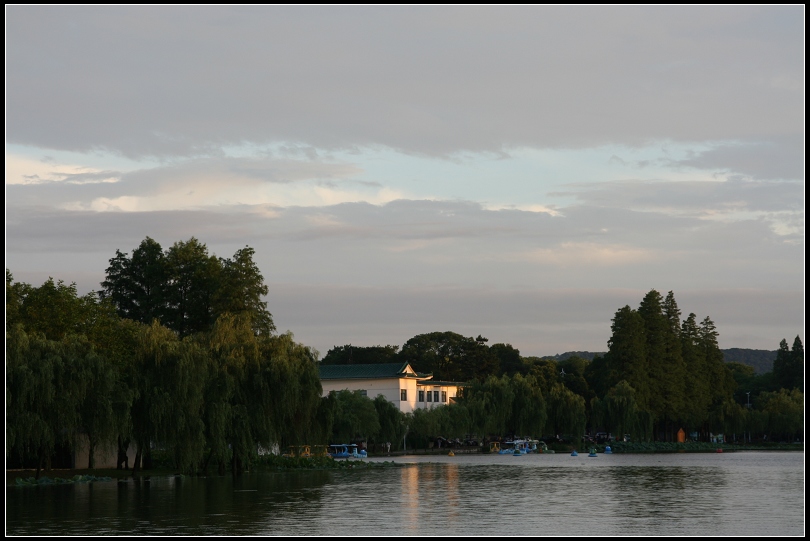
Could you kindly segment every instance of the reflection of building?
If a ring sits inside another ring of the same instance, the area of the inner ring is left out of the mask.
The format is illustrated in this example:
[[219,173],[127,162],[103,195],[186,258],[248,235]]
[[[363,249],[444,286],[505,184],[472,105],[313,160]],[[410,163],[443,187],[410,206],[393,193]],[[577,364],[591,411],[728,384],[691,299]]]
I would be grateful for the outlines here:
[[358,391],[372,399],[379,395],[383,395],[388,400],[399,407],[400,411],[406,413],[422,408],[431,408],[441,405],[446,405],[455,400],[462,383],[433,381],[431,374],[420,374],[413,370],[409,363],[404,363],[336,365],[320,365],[319,370],[324,396],[330,392],[343,390]]

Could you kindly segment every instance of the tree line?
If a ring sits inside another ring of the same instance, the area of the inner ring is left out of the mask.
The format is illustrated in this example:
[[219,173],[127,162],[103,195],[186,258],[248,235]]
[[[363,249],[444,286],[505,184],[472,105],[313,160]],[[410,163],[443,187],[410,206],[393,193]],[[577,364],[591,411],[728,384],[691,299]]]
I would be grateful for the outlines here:
[[82,434],[89,444],[89,467],[93,468],[95,449],[112,444],[118,448],[121,468],[130,442],[137,448],[133,471],[149,467],[153,451],[167,454],[178,471],[243,470],[262,449],[360,439],[414,446],[440,435],[579,434],[599,428],[640,439],[671,439],[679,426],[698,434],[751,431],[781,437],[800,435],[803,425],[803,348],[798,336],[790,350],[783,339],[772,374],[755,375],[750,367],[723,362],[713,321],[690,314],[683,322],[671,291],[665,299],[653,289],[635,310],[626,305],[614,316],[608,354],[589,360],[574,356],[561,361],[525,356],[509,344],[488,345],[488,339],[441,331],[415,336],[400,346],[336,346],[320,361],[327,364],[408,362],[419,372],[432,373],[435,380],[467,382],[455,404],[405,415],[382,397],[370,398],[346,391],[321,396],[317,352],[295,341],[291,333],[277,334],[264,299],[268,291],[249,246],[239,250],[230,258],[217,258],[195,237],[165,249],[148,237],[130,253],[117,252],[110,260],[101,290],[80,297],[75,286],[51,279],[38,287],[16,281],[6,270],[6,461],[46,467],[60,449],[72,449]]
[[[487,345],[488,340],[480,335],[473,339],[451,332],[433,332],[412,337],[402,346],[337,346],[325,354],[323,364],[351,364],[407,362],[418,372],[432,373],[437,380],[467,382],[462,396],[450,409],[466,410],[450,413],[433,410],[414,414],[437,417],[420,425],[433,427],[435,434],[477,433],[482,434],[578,434],[600,430],[641,440],[673,441],[680,429],[704,441],[712,434],[749,434],[791,440],[803,434],[804,351],[800,337],[796,336],[791,350],[783,338],[772,371],[758,376],[749,365],[724,362],[715,324],[709,316],[700,319],[692,312],[684,319],[671,290],[665,297],[651,289],[635,309],[627,305],[614,313],[607,353],[588,359],[573,354],[563,359],[524,357],[510,344]],[[537,409],[526,405],[511,388],[531,387]],[[540,422],[531,429],[517,420],[522,412]]]

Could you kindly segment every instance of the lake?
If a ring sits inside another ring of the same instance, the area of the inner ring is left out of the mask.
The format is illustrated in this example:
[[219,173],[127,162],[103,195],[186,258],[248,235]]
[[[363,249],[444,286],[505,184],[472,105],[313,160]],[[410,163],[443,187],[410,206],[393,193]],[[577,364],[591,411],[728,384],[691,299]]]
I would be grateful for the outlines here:
[[364,460],[395,462],[397,466],[370,469],[246,474],[240,477],[165,477],[136,481],[6,488],[6,535],[14,535],[468,535],[640,536],[644,535],[739,536],[804,536],[804,453],[794,452],[753,452],[624,454],[572,457],[568,454],[416,456]]

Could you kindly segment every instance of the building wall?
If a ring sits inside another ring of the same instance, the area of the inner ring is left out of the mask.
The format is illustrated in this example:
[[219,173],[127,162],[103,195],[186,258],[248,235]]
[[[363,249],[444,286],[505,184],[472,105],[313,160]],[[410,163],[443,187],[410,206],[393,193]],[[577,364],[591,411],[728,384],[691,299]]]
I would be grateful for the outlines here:
[[[378,379],[345,379],[325,380],[321,381],[324,397],[331,391],[348,390],[352,391],[365,390],[370,400],[379,395],[383,395],[389,401],[398,407],[404,413],[412,412],[417,405],[417,380],[410,378],[382,378]],[[406,390],[407,400],[401,401],[401,393],[402,389]]]
[[[449,384],[433,384],[429,381],[421,381],[411,378],[383,378],[379,379],[350,379],[322,380],[323,396],[327,396],[330,391],[351,390],[349,391],[365,390],[368,397],[372,399],[381,394],[389,401],[398,406],[403,413],[409,413],[417,409],[431,409],[438,406],[449,404],[452,398],[457,397],[459,386]],[[419,401],[418,390],[439,392],[439,401],[428,402],[425,394],[425,400]],[[407,392],[407,400],[401,400],[401,392],[404,388]],[[446,393],[447,401],[442,401],[442,392]]]
[[[459,386],[445,383],[434,384],[429,381],[425,381],[418,385],[416,396],[417,400],[416,407],[422,409],[431,409],[438,406],[444,405],[448,405],[452,399],[457,397]],[[429,402],[427,400],[427,392],[433,393],[438,392],[439,401],[436,403],[435,396],[431,396],[434,400]],[[425,391],[425,400],[419,400],[419,391]],[[445,396],[447,400],[442,400]],[[443,393],[447,393],[443,397]]]

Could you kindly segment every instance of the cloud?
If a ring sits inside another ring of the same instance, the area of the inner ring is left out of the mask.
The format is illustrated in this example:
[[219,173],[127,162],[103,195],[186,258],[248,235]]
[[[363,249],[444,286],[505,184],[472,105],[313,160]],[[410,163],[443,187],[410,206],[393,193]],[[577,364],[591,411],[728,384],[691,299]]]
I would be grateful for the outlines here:
[[556,196],[572,196],[584,204],[603,207],[624,208],[642,211],[656,211],[670,214],[709,217],[745,213],[774,213],[785,212],[803,215],[804,211],[803,197],[804,187],[802,183],[791,181],[763,181],[734,179],[711,181],[679,181],[641,180],[610,181],[595,183],[570,184],[571,190],[555,192]]
[[7,13],[7,141],[49,148],[87,151],[104,149],[130,156],[214,155],[229,144],[281,142],[318,153],[325,149],[383,146],[411,153],[446,156],[462,150],[497,153],[516,147],[588,147],[612,142],[636,145],[661,138],[683,141],[762,140],[803,132],[804,81],[804,6],[682,6],[654,7],[545,6],[385,7],[261,6],[257,7],[55,6],[11,6]]
[[121,171],[100,170],[95,168],[74,164],[57,163],[53,158],[38,160],[12,153],[6,153],[6,185],[26,185],[51,183],[84,184],[113,183],[120,181]]
[[[163,166],[118,173],[113,184],[106,179],[112,174],[102,171],[83,172],[76,167],[48,173],[47,182],[41,179],[36,182],[14,182],[8,187],[13,204],[46,204],[76,210],[115,211],[141,211],[184,210],[223,205],[258,204],[288,205],[293,204],[329,204],[366,198],[373,201],[387,201],[402,195],[381,185],[343,183],[363,171],[353,164],[313,162],[285,159],[228,157],[216,159],[194,159]],[[12,165],[18,176],[27,171],[39,171],[30,167],[35,161],[14,159]],[[77,188],[76,184],[97,184]],[[326,186],[320,185],[325,180],[330,183]]]
[[758,142],[745,141],[731,144],[719,144],[714,148],[700,152],[687,159],[673,161],[672,165],[704,169],[723,169],[759,180],[804,180],[804,139],[803,134]]

